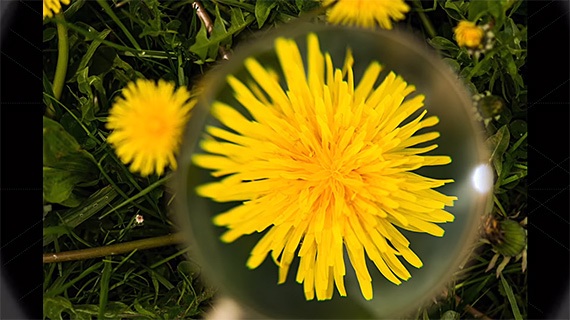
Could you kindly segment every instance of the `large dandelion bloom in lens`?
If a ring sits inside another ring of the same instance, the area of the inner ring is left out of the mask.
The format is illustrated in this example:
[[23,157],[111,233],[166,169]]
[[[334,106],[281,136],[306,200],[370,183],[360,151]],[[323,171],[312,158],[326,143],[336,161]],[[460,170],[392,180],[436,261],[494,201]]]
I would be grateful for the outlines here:
[[107,142],[115,147],[118,157],[125,163],[131,163],[130,170],[145,176],[155,172],[160,176],[167,165],[175,169],[177,165],[175,155],[179,148],[183,131],[190,114],[189,113],[196,101],[189,101],[190,95],[184,86],[175,91],[174,84],[159,80],[157,84],[151,80],[140,79],[135,82],[130,82],[122,92],[124,98],[118,98],[110,111],[106,128],[115,130],[108,137]]
[[50,17],[50,18],[55,14],[59,13],[61,10],[61,3],[66,4],[64,5],[69,5],[70,1],[71,0],[43,0],[43,19],[47,18],[45,17]]
[[353,59],[349,50],[343,69],[334,68],[330,54],[321,52],[317,36],[311,33],[308,37],[308,69],[306,73],[298,47],[293,40],[278,38],[275,43],[276,51],[288,88],[282,88],[273,72],[266,69],[253,58],[245,59],[245,66],[257,84],[251,81],[246,85],[230,74],[227,79],[238,101],[251,115],[251,121],[231,106],[217,101],[213,103],[212,114],[229,129],[207,126],[208,135],[200,144],[206,154],[196,154],[193,159],[195,165],[213,170],[212,175],[224,179],[199,186],[196,193],[219,202],[239,201],[243,203],[215,217],[214,224],[229,228],[220,238],[225,242],[231,242],[244,235],[265,231],[264,236],[251,251],[247,266],[252,269],[258,267],[270,253],[279,268],[279,284],[284,282],[295,254],[301,259],[295,280],[303,285],[306,299],[326,300],[332,298],[334,283],[341,296],[346,296],[344,278],[346,270],[342,251],[346,248],[365,299],[373,298],[372,281],[365,262],[365,253],[388,280],[396,284],[411,277],[398,255],[415,267],[422,267],[422,262],[410,248],[408,241],[396,227],[441,237],[444,232],[436,223],[453,221],[454,217],[443,209],[457,199],[432,190],[453,180],[435,180],[410,172],[424,166],[444,165],[452,162],[448,156],[419,156],[438,147],[434,144],[426,147],[411,147],[438,138],[437,132],[414,135],[418,130],[438,124],[438,119],[434,116],[424,119],[426,111],[405,125],[400,124],[424,105],[422,95],[403,101],[415,88],[391,72],[377,88],[375,84],[382,67],[376,62],[371,63],[356,86],[352,69]]
[[[381,28],[388,29],[392,29],[392,20],[396,21],[405,19],[405,13],[410,10],[409,6],[402,0],[338,0],[327,13],[327,20],[333,24],[350,25],[354,25],[369,28],[373,28],[378,23]],[[324,7],[336,1],[335,0],[325,0],[323,3]]]

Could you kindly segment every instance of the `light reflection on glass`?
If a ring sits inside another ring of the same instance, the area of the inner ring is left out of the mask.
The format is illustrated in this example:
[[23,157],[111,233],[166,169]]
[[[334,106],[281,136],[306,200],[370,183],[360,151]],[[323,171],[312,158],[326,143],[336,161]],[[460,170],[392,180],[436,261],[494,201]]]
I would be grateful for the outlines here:
[[480,164],[482,165],[477,166],[474,171],[472,176],[472,180],[473,186],[477,192],[484,194],[487,193],[490,189],[492,185],[493,179],[492,173],[489,165],[485,164]]

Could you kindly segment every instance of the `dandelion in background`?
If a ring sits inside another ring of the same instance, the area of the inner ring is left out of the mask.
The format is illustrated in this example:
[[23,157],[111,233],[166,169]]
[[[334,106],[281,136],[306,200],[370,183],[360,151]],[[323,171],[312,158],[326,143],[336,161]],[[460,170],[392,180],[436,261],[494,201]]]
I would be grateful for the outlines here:
[[403,100],[416,89],[394,73],[389,73],[379,86],[374,87],[382,68],[378,62],[371,62],[356,87],[352,67],[354,61],[349,49],[343,69],[335,68],[330,54],[321,52],[317,36],[311,33],[308,37],[307,71],[296,43],[292,40],[280,38],[275,41],[276,51],[287,85],[284,89],[272,73],[251,57],[245,60],[245,66],[255,81],[244,83],[231,75],[226,78],[238,101],[251,115],[252,121],[229,105],[217,101],[212,104],[212,113],[226,128],[207,126],[208,135],[200,144],[205,153],[193,155],[195,165],[213,170],[212,176],[223,179],[199,186],[196,190],[199,195],[220,202],[238,201],[242,203],[215,217],[214,224],[229,228],[220,239],[229,243],[244,235],[265,231],[265,235],[252,250],[246,266],[255,269],[270,255],[279,267],[279,283],[285,283],[289,268],[296,253],[301,259],[295,280],[303,284],[306,299],[332,299],[334,284],[341,296],[346,296],[344,281],[346,270],[343,249],[347,250],[350,262],[354,268],[363,295],[367,300],[373,297],[372,282],[365,260],[365,253],[388,280],[396,284],[411,277],[398,255],[415,267],[422,267],[422,262],[410,248],[410,244],[396,227],[443,237],[444,230],[434,223],[453,222],[453,215],[443,210],[445,206],[452,206],[455,198],[432,190],[454,180],[436,180],[411,172],[423,166],[445,165],[451,162],[450,157],[420,155],[437,148],[436,143],[426,147],[411,147],[439,138],[437,131],[414,135],[418,130],[436,125],[439,119],[434,116],[424,119],[426,111],[405,125],[400,124],[423,106],[423,95]]
[[[402,0],[339,0],[327,11],[327,20],[333,24],[350,25],[354,25],[369,28],[374,28],[377,22],[381,28],[388,29],[392,29],[392,20],[396,21],[405,19],[405,15],[410,9],[408,5]],[[336,1],[334,0],[323,0],[323,6],[327,6]]]
[[167,165],[176,170],[177,165],[175,157],[180,145],[184,128],[190,116],[190,111],[195,104],[195,100],[189,101],[191,95],[183,86],[175,90],[174,84],[159,79],[158,84],[151,80],[139,79],[135,82],[130,82],[122,92],[124,98],[118,98],[110,111],[107,124],[108,129],[114,130],[109,136],[107,140],[114,147],[119,158],[125,164],[131,163],[130,170],[134,172],[139,172],[143,177],[155,172],[160,176]]
[[468,21],[460,21],[457,27],[454,28],[455,38],[459,46],[464,46],[472,48],[476,48],[480,45],[484,35],[483,29],[472,22]]
[[493,48],[494,42],[494,34],[490,29],[490,25],[486,24],[482,26],[479,26],[472,22],[463,20],[453,29],[455,39],[460,47],[466,47],[469,54],[474,56],[478,59],[481,54]]
[[50,17],[50,18],[55,14],[59,13],[61,10],[61,3],[66,4],[64,5],[69,5],[70,1],[71,0],[43,0],[43,19],[47,18],[45,17]]

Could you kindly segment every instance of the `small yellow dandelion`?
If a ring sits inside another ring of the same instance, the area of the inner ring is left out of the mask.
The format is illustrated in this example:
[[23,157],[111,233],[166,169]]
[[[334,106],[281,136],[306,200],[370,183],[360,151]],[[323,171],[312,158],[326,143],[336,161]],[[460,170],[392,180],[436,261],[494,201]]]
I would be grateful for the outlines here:
[[[333,24],[350,25],[354,25],[369,28],[374,28],[377,22],[381,28],[388,29],[392,29],[392,20],[396,21],[405,19],[405,13],[410,10],[409,6],[402,0],[338,0],[327,13],[327,20]],[[326,6],[336,1],[334,0],[325,0],[322,6]]]
[[139,79],[135,82],[130,82],[122,92],[124,98],[118,98],[110,111],[106,128],[114,130],[108,137],[107,142],[115,147],[117,154],[121,161],[127,164],[131,162],[130,170],[134,172],[140,172],[143,177],[155,172],[160,175],[164,172],[164,168],[169,165],[175,170],[177,165],[175,157],[180,145],[183,131],[191,110],[195,104],[195,100],[189,101],[191,95],[183,86],[175,90],[174,84],[159,79],[158,84],[151,80]]
[[47,18],[45,17],[50,17],[50,18],[55,14],[59,13],[61,10],[61,3],[66,4],[64,5],[69,5],[70,1],[71,0],[43,0],[43,19]]
[[295,40],[278,38],[274,46],[288,87],[284,89],[273,74],[253,58],[245,59],[245,66],[255,81],[245,84],[230,74],[227,80],[237,99],[251,117],[243,115],[233,107],[219,101],[213,102],[212,113],[227,129],[211,126],[207,127],[208,136],[199,145],[205,153],[194,155],[193,162],[200,167],[213,170],[213,177],[227,177],[197,187],[196,192],[217,202],[242,202],[214,218],[214,224],[229,228],[220,239],[228,243],[248,234],[266,232],[262,238],[252,250],[246,265],[252,269],[258,267],[270,253],[279,270],[279,283],[285,282],[294,255],[301,257],[295,281],[303,284],[306,299],[332,299],[334,283],[340,296],[346,296],[344,281],[346,270],[343,253],[345,248],[356,274],[363,296],[368,300],[373,298],[372,279],[366,265],[366,255],[389,281],[399,284],[411,276],[397,256],[402,257],[414,267],[421,268],[422,262],[410,248],[410,243],[395,226],[408,230],[442,236],[445,231],[434,223],[452,222],[455,216],[443,210],[445,206],[452,206],[456,197],[447,196],[432,189],[453,181],[428,178],[411,172],[423,166],[445,165],[452,161],[448,156],[419,155],[438,148],[436,144],[420,147],[412,147],[436,139],[440,133],[432,132],[414,135],[418,130],[436,125],[439,119],[434,116],[423,119],[427,111],[406,124],[401,123],[422,107],[424,96],[420,95],[404,100],[415,88],[393,73],[389,73],[379,86],[374,87],[382,68],[378,62],[371,63],[356,86],[352,68],[354,61],[349,50],[342,70],[335,68],[328,52],[323,55],[316,34],[308,35],[307,73]]
[[455,38],[459,46],[473,48],[477,48],[481,45],[481,41],[484,37],[485,33],[483,29],[472,22],[468,21],[460,21],[458,25],[454,29]]

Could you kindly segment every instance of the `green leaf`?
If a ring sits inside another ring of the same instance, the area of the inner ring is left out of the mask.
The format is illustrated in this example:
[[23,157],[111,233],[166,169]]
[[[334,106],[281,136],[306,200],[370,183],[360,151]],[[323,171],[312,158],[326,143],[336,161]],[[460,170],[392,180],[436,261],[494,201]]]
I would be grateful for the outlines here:
[[54,28],[46,28],[43,32],[43,42],[47,42],[53,39],[57,33],[56,29]]
[[459,73],[460,69],[460,64],[454,59],[448,58],[444,58],[443,60],[446,64],[450,66],[450,67],[455,73]]
[[70,20],[71,17],[85,4],[86,0],[75,0],[77,1],[72,1],[65,11],[64,14],[66,20]]
[[189,49],[191,52],[196,54],[203,61],[201,62],[207,61],[207,58],[214,59],[216,58],[220,44],[226,44],[230,42],[233,35],[241,31],[255,19],[253,16],[249,15],[245,18],[239,9],[237,10],[232,10],[232,25],[227,32],[218,11],[214,24],[213,30],[209,38],[208,38],[206,29],[203,23],[196,36],[196,41]]
[[173,20],[168,23],[167,22],[166,26],[165,26],[167,30],[177,31],[181,25],[182,24],[181,21],[177,20]]
[[77,73],[77,79],[78,87],[80,92],[87,95],[87,97],[81,97],[79,98],[81,113],[81,121],[88,123],[95,119],[94,112],[94,96],[89,83],[88,75],[89,71],[89,67],[85,67],[85,68]]
[[496,19],[501,19],[501,15],[502,17],[504,15],[503,4],[504,1],[484,1],[487,2],[487,3],[490,14]]
[[108,318],[112,319],[116,319],[120,318],[119,315],[124,314],[136,314],[136,312],[132,311],[127,305],[121,302],[114,301],[108,303],[106,308],[105,317]]
[[[232,7],[231,10],[231,25],[228,31],[229,33],[236,34],[244,28],[247,24],[245,18],[241,9]],[[252,17],[250,21],[254,20],[253,19]]]
[[197,55],[202,60],[206,60],[206,58],[210,58],[215,59],[217,55],[219,44],[221,40],[220,38],[217,42],[213,33],[210,39],[207,36],[207,30],[204,24],[202,23],[201,27],[198,32],[196,36],[196,42],[188,49]]
[[507,6],[510,1],[498,1],[494,0],[496,1],[486,1],[488,4],[488,9],[490,14],[494,17],[495,21],[495,26],[496,30],[499,30],[502,26],[503,25],[506,18],[505,14],[505,10],[506,10],[505,6]]
[[[457,4],[449,0],[445,1],[446,0],[437,0],[440,5],[445,12],[452,18],[458,21],[463,20],[465,20],[465,14]],[[463,3],[463,1],[460,2]]]
[[[510,12],[509,13],[508,17],[510,18],[511,15],[517,11],[517,10],[523,2],[525,0],[515,0],[512,7]],[[511,3],[510,1],[507,3]]]
[[138,300],[135,300],[134,307],[136,311],[144,315],[148,316],[152,319],[156,319],[158,318],[156,314],[155,313],[145,309]]
[[497,174],[497,178],[501,176],[502,168],[502,159],[504,154],[507,149],[509,144],[510,134],[508,130],[508,126],[504,125],[492,136],[487,139],[486,143],[491,151],[490,162],[492,162]]
[[460,318],[460,314],[457,312],[452,310],[448,310],[442,315],[441,320],[459,320]]
[[258,28],[262,28],[262,27],[270,13],[271,9],[272,9],[277,5],[277,1],[273,0],[257,0],[255,7],[255,16],[258,24]]
[[471,0],[470,3],[468,15],[468,20],[474,22],[476,22],[478,18],[482,16],[488,9],[488,3],[496,1],[496,0],[491,1],[483,0]]
[[[77,69],[77,71],[73,77],[68,82],[72,82],[76,81],[80,73],[84,72],[84,70],[87,66],[94,54],[97,49],[101,44],[101,40],[94,40],[89,46],[85,54],[82,58]],[[110,29],[106,29],[100,32],[98,32],[94,29],[90,32],[103,41],[111,31]]]
[[83,320],[83,319],[87,320],[91,320],[93,316],[97,316],[99,308],[95,305],[77,305],[73,308],[75,308],[75,314],[77,318]]
[[311,0],[297,0],[295,1],[298,11],[299,9],[300,13],[310,11],[315,9],[319,7],[320,6],[320,2],[319,1]]
[[[104,265],[101,278],[99,294],[99,309],[98,318],[103,320],[104,316],[108,298],[109,288],[109,284],[112,272],[112,260],[104,261]],[[107,257],[107,259],[111,259],[111,257]]]
[[502,162],[502,169],[501,174],[497,182],[498,185],[502,185],[506,184],[502,181],[511,173],[511,170],[514,164],[515,160],[509,153],[504,153],[504,159]]
[[[47,202],[63,204],[70,197],[74,187],[78,184],[84,182],[89,182],[97,179],[98,170],[92,155],[86,151],[81,149],[77,141],[58,123],[44,116],[43,121],[44,126],[43,131],[43,175],[44,179],[43,186],[44,196]],[[72,203],[76,204],[76,200]]]
[[513,292],[511,287],[510,286],[507,281],[502,274],[500,274],[501,282],[502,286],[507,296],[509,302],[511,306],[513,313],[514,316],[516,320],[521,320],[523,319],[521,315]]
[[82,181],[82,178],[71,172],[59,169],[44,167],[43,170],[43,195],[46,202],[53,203],[61,203],[69,198],[76,184]]
[[456,44],[445,38],[443,37],[437,36],[431,39],[428,39],[428,43],[433,47],[436,49],[443,50],[448,50],[451,54],[455,55],[459,52],[459,48]]
[[191,279],[196,279],[201,272],[201,267],[195,263],[190,261],[183,261],[179,263],[177,267],[177,271],[184,275],[188,276]]
[[[464,67],[459,74],[460,78],[465,79],[465,81],[471,81],[470,75],[471,75],[473,68],[474,67]],[[477,92],[478,90],[474,91]]]
[[[60,226],[69,229],[73,229],[103,209],[118,196],[118,192],[109,185],[99,190],[94,193],[78,207],[68,210],[62,216],[62,220]],[[59,237],[63,233],[58,233],[56,234],[49,234],[44,236],[43,241],[43,245],[45,246],[49,244]]]
[[492,63],[492,56],[488,55],[481,61],[476,65],[473,68],[471,72],[471,77],[477,77],[486,74],[491,69]]
[[73,313],[74,311],[73,307],[70,301],[66,298],[61,296],[53,297],[44,297],[43,302],[43,310],[44,316],[52,320],[63,320],[62,316],[62,312],[67,311]]
[[65,130],[60,124],[55,121],[45,117],[43,117],[43,166],[55,166],[63,156],[75,153],[81,152],[81,148],[75,139],[68,133]]
[[520,139],[528,130],[526,121],[519,119],[512,121],[509,125],[510,132],[514,139]]
[[513,55],[507,54],[504,58],[503,56],[504,61],[507,65],[507,72],[511,77],[515,83],[519,85],[522,88],[524,88],[524,82],[522,78],[519,74],[518,72],[518,68],[512,56]]
[[[112,69],[115,73],[116,78],[123,79],[124,83],[135,80],[139,78],[145,79],[146,77],[140,72],[136,70],[128,63],[124,61],[117,55],[114,60]],[[124,69],[125,73],[119,71]],[[120,73],[124,77],[119,76]]]

